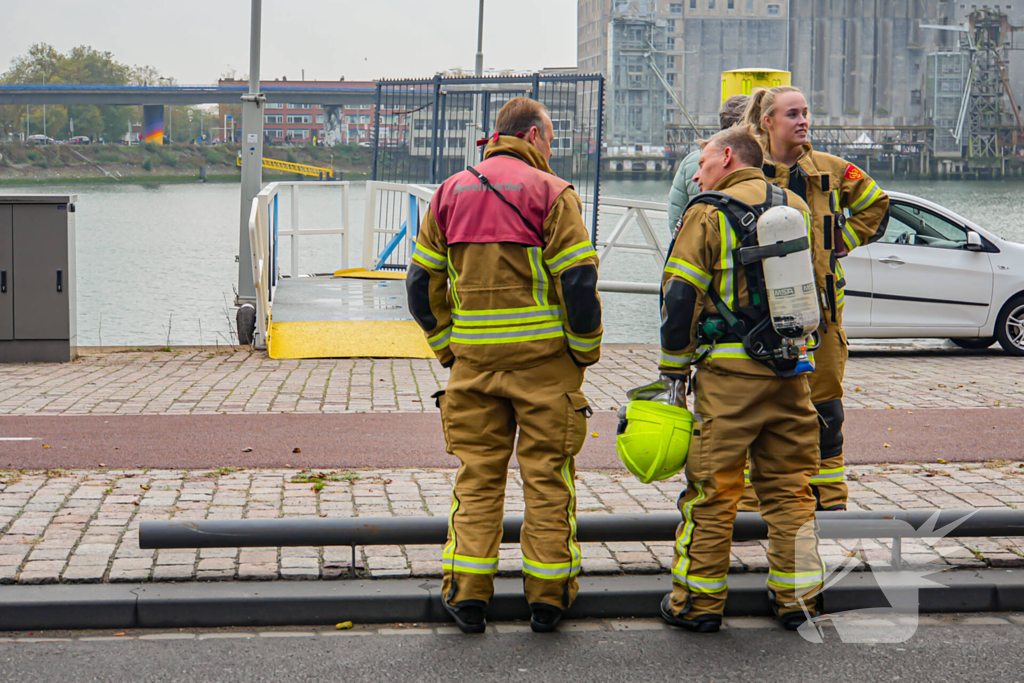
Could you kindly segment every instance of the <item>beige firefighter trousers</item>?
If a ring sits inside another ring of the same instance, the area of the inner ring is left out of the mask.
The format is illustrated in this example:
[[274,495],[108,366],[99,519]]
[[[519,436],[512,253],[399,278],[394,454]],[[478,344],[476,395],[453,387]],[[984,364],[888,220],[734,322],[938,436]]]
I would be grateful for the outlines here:
[[[840,401],[843,397],[843,383],[848,355],[848,341],[842,327],[842,308],[839,308],[838,323],[827,322],[827,332],[821,332],[821,344],[815,352],[815,371],[807,375],[811,390],[811,399],[816,407],[831,401]],[[819,470],[811,480],[818,501],[819,510],[847,505],[848,489],[845,479],[845,461],[844,454],[841,449],[838,454],[821,460]],[[758,499],[749,479],[749,464],[745,474],[747,481],[738,509],[742,511],[758,511]],[[827,438],[823,429],[823,440]]]
[[725,606],[733,524],[744,485],[744,466],[748,449],[751,455],[750,479],[761,503],[761,514],[768,526],[768,586],[775,594],[780,614],[806,609],[815,614],[816,594],[824,578],[824,566],[818,554],[814,499],[809,480],[819,467],[818,418],[811,400],[806,376],[784,379],[770,377],[756,378],[719,374],[702,369],[695,376],[694,428],[686,469],[687,487],[678,501],[684,519],[677,529],[672,573],[674,585],[671,602],[673,613],[691,618],[706,613],[722,614]]
[[454,487],[448,537],[443,553],[443,597],[452,606],[466,600],[490,600],[498,565],[508,467],[514,448],[522,476],[525,508],[521,539],[525,594],[529,603],[545,603],[565,610],[576,597],[582,555],[576,537],[575,455],[580,451],[586,436],[586,420],[591,411],[582,390],[583,372],[566,353],[538,366],[521,370],[479,372],[458,359],[452,368],[447,389],[439,398],[447,450],[461,460]]

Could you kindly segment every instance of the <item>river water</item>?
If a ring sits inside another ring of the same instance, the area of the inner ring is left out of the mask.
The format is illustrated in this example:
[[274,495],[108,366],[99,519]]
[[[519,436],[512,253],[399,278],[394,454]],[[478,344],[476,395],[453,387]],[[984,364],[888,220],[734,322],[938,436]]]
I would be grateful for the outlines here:
[[[0,185],[0,193],[73,193],[77,195],[78,319],[79,345],[223,345],[233,338],[233,287],[237,279],[239,185],[232,183],[146,185],[42,184],[29,187]],[[1008,240],[1024,242],[1024,182],[892,181],[885,188],[919,195],[951,209]],[[604,293],[606,342],[657,342],[657,297]],[[300,211],[303,228],[335,226],[341,221],[337,193],[324,188],[303,188]],[[301,273],[329,272],[341,267],[340,238],[336,236],[302,237],[299,255]],[[610,256],[602,266],[602,277],[615,280],[658,282],[661,269],[651,256],[618,252]],[[605,181],[601,196],[666,202],[667,183],[648,181]],[[365,183],[353,182],[350,203],[350,266],[359,266]],[[282,239],[279,261],[282,273],[290,272],[290,240]],[[288,224],[288,201],[281,201],[281,225]],[[667,244],[667,226],[658,224],[659,236]],[[610,221],[601,223],[602,235],[610,231],[615,224]],[[624,236],[626,241],[640,241],[639,231]]]

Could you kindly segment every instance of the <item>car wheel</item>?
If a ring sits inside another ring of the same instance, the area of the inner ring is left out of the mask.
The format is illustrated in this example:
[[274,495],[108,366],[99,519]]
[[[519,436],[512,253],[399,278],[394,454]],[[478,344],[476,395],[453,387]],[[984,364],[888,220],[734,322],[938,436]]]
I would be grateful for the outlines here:
[[1018,356],[1024,356],[1024,295],[1020,295],[1010,300],[1002,309],[998,318],[996,329],[998,341],[1003,348],[1009,355]]
[[976,350],[981,350],[986,349],[993,345],[996,341],[996,337],[985,337],[983,338],[951,338],[950,341],[955,345],[963,349]]

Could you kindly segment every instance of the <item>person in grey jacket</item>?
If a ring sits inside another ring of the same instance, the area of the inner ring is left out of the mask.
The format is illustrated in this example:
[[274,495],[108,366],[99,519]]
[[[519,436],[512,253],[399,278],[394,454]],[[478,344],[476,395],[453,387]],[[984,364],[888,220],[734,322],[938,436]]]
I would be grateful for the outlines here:
[[[689,200],[700,191],[693,178],[698,169],[698,162],[701,151],[698,147],[684,158],[676,174],[670,191],[668,212],[670,236],[674,237],[677,230],[678,223]],[[742,117],[748,102],[749,96],[745,95],[734,95],[724,102],[719,112],[720,126],[723,130],[739,122]]]

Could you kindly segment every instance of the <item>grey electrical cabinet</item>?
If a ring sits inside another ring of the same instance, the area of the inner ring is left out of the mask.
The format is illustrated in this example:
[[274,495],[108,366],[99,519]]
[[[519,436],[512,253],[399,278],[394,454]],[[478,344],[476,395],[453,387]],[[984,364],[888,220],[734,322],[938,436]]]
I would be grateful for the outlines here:
[[77,357],[75,214],[76,195],[0,195],[0,362],[67,362]]

